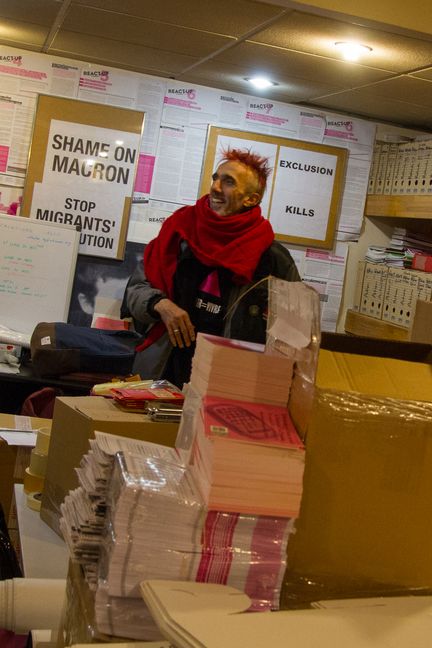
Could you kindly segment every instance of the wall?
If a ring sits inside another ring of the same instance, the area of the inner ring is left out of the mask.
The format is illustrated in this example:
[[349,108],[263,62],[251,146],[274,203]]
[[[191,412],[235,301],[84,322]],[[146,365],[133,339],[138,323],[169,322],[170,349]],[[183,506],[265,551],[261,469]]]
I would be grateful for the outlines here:
[[[8,132],[4,144],[0,139],[0,177],[3,207],[7,208],[18,201],[25,179],[27,160],[31,137],[31,128],[38,92],[142,110],[146,115],[127,241],[143,245],[156,235],[163,220],[179,206],[193,203],[197,198],[209,124],[244,131],[269,134],[286,138],[318,142],[348,149],[349,157],[340,215],[333,250],[323,250],[289,246],[304,280],[317,288],[322,297],[322,330],[336,330],[341,300],[349,305],[351,295],[352,271],[350,262],[346,273],[349,248],[353,256],[363,225],[363,213],[376,124],[359,119],[268,100],[262,97],[228,92],[112,68],[4,47],[0,47],[0,82],[2,86],[0,101],[0,117]],[[339,329],[343,320],[339,316]]]

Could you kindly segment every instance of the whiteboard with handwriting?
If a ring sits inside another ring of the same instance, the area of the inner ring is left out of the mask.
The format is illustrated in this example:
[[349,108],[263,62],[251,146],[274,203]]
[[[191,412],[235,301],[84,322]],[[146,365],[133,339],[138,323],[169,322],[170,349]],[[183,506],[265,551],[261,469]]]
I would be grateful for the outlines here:
[[31,333],[38,322],[66,322],[67,318],[78,250],[79,232],[73,227],[42,222],[24,217],[5,215],[0,215],[0,324],[20,333]]

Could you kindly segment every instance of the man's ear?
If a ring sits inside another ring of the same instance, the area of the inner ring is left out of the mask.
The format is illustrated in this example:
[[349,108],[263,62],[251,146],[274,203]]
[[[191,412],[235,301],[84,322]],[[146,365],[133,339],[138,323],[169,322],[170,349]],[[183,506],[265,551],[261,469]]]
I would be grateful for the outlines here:
[[261,200],[261,196],[259,192],[254,192],[250,194],[249,194],[244,201],[244,206],[250,208],[255,206],[259,204]]

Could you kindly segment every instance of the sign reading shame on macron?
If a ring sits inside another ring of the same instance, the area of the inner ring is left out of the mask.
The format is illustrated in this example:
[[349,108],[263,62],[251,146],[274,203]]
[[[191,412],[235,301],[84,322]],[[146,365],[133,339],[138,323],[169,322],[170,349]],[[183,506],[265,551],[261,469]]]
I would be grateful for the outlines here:
[[135,173],[139,152],[140,135],[135,133],[51,119],[42,182],[34,182],[31,217],[41,221],[76,226],[80,231],[80,253],[104,257],[118,258],[127,229],[130,201],[133,191]]

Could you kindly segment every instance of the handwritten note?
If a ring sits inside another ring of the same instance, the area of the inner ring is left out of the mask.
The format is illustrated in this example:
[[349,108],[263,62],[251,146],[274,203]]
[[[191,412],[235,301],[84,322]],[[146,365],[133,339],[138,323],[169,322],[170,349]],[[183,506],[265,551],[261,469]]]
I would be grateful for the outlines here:
[[67,317],[77,254],[79,233],[73,228],[45,223],[23,217],[0,215],[0,324],[14,330],[24,333],[31,333],[39,321],[66,321]]

